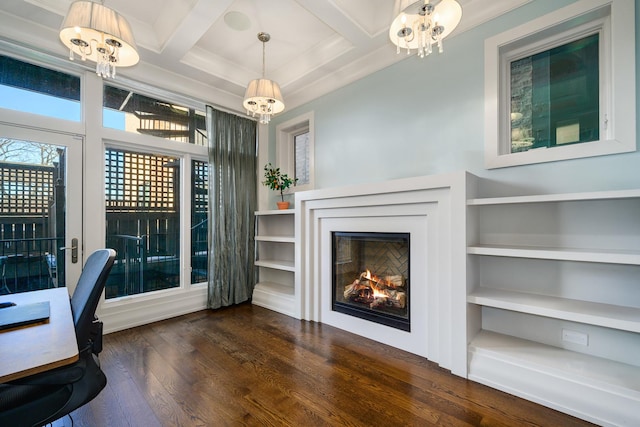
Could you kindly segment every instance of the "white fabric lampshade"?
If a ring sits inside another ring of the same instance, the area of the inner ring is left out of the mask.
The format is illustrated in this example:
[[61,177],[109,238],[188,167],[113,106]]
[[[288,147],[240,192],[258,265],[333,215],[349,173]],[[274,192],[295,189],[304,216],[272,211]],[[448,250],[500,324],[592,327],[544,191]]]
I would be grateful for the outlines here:
[[[276,114],[284,111],[285,107],[279,84],[274,81],[262,78],[264,79],[255,79],[250,82],[246,90],[243,105],[248,111],[254,111],[259,114]],[[270,111],[263,111],[262,106],[270,107]],[[255,104],[251,104],[251,102],[255,102]]]
[[67,47],[77,54],[83,56],[83,50],[71,40],[80,39],[89,44],[91,48],[89,52],[85,49],[84,55],[87,59],[97,62],[98,51],[95,47],[104,43],[106,39],[111,39],[116,41],[121,45],[118,49],[118,60],[115,66],[132,66],[139,62],[139,56],[130,26],[124,17],[113,10],[106,7],[101,4],[90,1],[77,1],[71,4],[60,30],[60,39]]

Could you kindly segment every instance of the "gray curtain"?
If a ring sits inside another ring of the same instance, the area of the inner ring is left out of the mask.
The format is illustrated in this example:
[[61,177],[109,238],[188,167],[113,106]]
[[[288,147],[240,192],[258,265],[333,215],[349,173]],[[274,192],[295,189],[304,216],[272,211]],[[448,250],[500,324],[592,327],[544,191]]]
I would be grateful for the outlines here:
[[209,266],[208,307],[213,309],[243,302],[251,298],[255,282],[254,255],[254,213],[257,205],[256,138],[256,123],[251,120],[216,110],[208,105],[206,109],[209,153]]

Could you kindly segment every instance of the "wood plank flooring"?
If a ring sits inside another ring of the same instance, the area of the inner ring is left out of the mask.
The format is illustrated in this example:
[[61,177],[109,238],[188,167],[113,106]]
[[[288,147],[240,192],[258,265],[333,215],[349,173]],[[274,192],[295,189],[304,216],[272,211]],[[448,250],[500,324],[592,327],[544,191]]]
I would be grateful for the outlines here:
[[[105,336],[101,362],[109,383],[98,397],[72,414],[75,426],[327,426],[585,426],[590,424],[572,417],[458,377],[422,358],[325,325],[301,321],[249,304],[212,311],[203,311]],[[70,420],[66,418],[53,424],[71,426]]]

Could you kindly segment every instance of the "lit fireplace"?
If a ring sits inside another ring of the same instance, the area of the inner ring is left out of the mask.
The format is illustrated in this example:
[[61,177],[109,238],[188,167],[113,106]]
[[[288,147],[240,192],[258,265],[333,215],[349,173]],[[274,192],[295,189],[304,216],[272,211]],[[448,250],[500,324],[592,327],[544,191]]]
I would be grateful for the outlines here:
[[409,265],[409,233],[372,233],[350,232],[332,232],[333,282],[333,311],[354,316],[410,332]]

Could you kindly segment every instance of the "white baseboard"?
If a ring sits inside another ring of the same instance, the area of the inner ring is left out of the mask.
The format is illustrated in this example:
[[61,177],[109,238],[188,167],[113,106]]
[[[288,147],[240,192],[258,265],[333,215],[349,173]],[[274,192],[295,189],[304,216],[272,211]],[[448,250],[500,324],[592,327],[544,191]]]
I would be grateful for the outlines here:
[[255,286],[252,299],[252,304],[278,312],[285,315],[297,318],[295,310],[295,296],[274,291],[267,287]]
[[97,315],[104,324],[104,334],[122,330],[206,309],[207,303],[207,286],[197,286],[187,292],[175,290],[164,292],[155,293],[151,295],[140,295],[115,301],[105,301],[97,311]]

